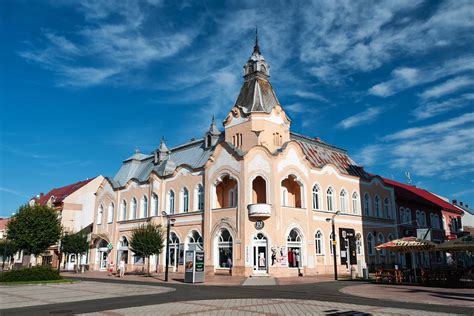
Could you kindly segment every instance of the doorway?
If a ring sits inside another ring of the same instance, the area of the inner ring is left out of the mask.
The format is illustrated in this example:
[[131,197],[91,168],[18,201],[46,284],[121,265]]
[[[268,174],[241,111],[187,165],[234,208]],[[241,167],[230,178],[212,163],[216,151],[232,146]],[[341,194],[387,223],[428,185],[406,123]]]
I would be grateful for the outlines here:
[[105,250],[101,248],[100,251],[100,265],[99,267],[100,271],[105,271],[107,268],[108,248],[107,250]]
[[268,265],[268,245],[266,237],[262,233],[258,233],[254,238],[253,243],[253,259],[254,273],[267,273]]

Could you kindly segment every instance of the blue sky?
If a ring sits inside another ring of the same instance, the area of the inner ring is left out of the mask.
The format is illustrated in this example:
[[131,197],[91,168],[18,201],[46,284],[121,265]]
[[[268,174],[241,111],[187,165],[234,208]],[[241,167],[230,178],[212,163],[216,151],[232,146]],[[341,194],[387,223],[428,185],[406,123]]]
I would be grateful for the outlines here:
[[271,67],[271,80],[280,102],[292,119],[292,130],[315,137],[348,150],[352,157],[369,171],[404,182],[405,171],[410,172],[414,183],[443,196],[464,201],[474,206],[474,35],[474,3],[470,1],[319,1],[308,3],[285,1],[257,2],[237,1],[208,3],[197,1],[36,1],[6,0],[0,2],[0,215],[8,216],[33,195],[99,174],[113,176],[124,159],[132,155],[135,149],[150,153],[164,135],[170,147],[203,135],[213,114],[221,121],[235,102],[242,80],[242,67],[252,52],[254,29],[258,26],[261,51]]

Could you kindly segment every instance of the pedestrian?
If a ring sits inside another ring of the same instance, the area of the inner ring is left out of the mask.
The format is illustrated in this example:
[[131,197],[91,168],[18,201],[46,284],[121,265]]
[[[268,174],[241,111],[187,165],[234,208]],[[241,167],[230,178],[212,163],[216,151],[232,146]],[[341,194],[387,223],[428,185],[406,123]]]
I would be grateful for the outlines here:
[[119,276],[120,278],[124,278],[125,270],[125,258],[123,257],[122,256],[119,264]]
[[232,275],[232,260],[229,256],[227,259],[227,265],[229,268],[229,274]]
[[113,260],[111,260],[109,264],[108,271],[108,276],[112,276],[115,266],[113,262]]

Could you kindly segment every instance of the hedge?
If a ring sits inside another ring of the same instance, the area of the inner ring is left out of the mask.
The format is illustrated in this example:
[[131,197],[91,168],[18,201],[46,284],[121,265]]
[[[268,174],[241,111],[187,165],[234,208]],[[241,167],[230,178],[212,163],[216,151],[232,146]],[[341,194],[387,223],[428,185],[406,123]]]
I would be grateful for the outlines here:
[[0,274],[0,282],[6,282],[29,281],[37,281],[54,280],[58,280],[62,279],[62,278],[58,271],[48,266],[37,266],[29,268],[22,268],[1,273]]

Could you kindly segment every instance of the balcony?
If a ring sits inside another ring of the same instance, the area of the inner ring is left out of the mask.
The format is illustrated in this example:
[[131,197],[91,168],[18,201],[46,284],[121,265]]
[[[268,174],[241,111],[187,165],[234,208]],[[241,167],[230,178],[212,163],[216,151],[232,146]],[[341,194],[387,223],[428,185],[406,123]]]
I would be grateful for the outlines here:
[[249,214],[249,218],[254,219],[260,219],[269,218],[271,215],[271,205],[269,204],[262,203],[259,203],[255,204],[249,204],[248,206]]

